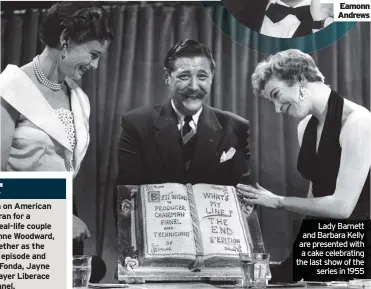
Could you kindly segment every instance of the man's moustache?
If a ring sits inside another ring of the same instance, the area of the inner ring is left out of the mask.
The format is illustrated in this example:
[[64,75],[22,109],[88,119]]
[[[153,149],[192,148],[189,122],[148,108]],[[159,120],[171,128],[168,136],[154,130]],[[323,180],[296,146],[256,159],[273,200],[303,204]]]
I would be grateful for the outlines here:
[[181,94],[183,95],[183,96],[187,98],[195,98],[202,99],[205,95],[205,93],[201,92],[185,92]]

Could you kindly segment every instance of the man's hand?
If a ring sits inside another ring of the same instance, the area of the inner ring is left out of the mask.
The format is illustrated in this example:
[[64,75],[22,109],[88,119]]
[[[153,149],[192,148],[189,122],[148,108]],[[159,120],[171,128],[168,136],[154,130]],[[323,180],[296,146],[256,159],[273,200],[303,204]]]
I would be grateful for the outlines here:
[[74,215],[73,216],[73,239],[77,241],[83,241],[83,240],[91,237],[91,235],[85,223],[79,218]]
[[333,4],[329,3],[320,3],[320,0],[312,0],[310,7],[310,12],[314,21],[319,21],[323,20],[327,18],[333,18]]

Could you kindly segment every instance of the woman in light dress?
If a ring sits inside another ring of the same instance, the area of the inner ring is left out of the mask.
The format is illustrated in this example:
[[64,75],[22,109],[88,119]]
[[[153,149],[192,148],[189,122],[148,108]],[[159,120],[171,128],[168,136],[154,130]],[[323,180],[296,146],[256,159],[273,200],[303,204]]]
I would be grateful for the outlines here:
[[[105,53],[114,37],[114,30],[107,13],[99,4],[92,2],[71,2],[55,3],[46,13],[40,31],[40,39],[46,46],[40,55],[35,56],[33,61],[21,67],[14,65],[8,65],[0,75],[1,113],[1,171],[72,171],[76,177],[89,144],[89,126],[90,106],[88,97],[74,81],[80,79],[86,71],[97,68],[100,56]],[[89,231],[83,221],[74,215],[73,237],[75,241],[80,241],[90,236]]]

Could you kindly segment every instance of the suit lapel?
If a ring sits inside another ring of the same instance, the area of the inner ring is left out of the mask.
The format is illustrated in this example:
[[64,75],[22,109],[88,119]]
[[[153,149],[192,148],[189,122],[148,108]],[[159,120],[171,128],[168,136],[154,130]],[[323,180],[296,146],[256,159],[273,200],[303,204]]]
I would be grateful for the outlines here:
[[164,167],[165,167],[166,175],[169,180],[185,180],[185,171],[180,143],[180,132],[178,131],[176,117],[172,108],[170,100],[165,103],[160,111],[157,119],[154,126],[156,130],[155,135],[156,143],[160,152]]
[[[269,4],[269,0],[263,0],[261,1],[253,1],[255,2],[252,10],[250,10],[250,15],[254,21],[254,27],[249,27],[256,31],[259,32],[260,32],[264,19],[267,6]],[[257,15],[261,15],[261,17],[257,17]]]
[[[253,14],[250,15],[256,20],[254,24],[254,26],[257,28],[249,27],[260,32],[264,20],[266,8],[269,3],[269,0],[264,0],[257,2],[256,6],[251,10],[250,10]],[[309,18],[307,23],[301,23],[297,29],[292,37],[298,37],[307,35],[312,33],[313,18]],[[257,17],[254,15],[262,15],[261,17]]]
[[70,152],[72,152],[72,149],[65,132],[63,126],[55,112],[48,102],[29,77],[25,74],[19,68],[14,65],[8,65],[7,67],[0,76],[0,93],[2,97],[20,113],[58,142]]
[[202,113],[201,113],[197,127],[197,137],[190,169],[190,173],[191,179],[195,179],[198,175],[202,175],[207,171],[209,171],[217,166],[218,156],[218,149],[222,138],[222,134],[223,130],[219,122],[211,108],[206,105],[204,105]]
[[299,27],[298,27],[293,36],[293,37],[297,37],[304,36],[310,34],[312,34],[313,19],[311,15],[310,14],[306,16],[306,21],[300,23]]
[[[312,29],[310,24],[309,26],[309,23],[301,23],[295,32],[293,36],[294,37],[299,37],[308,35],[312,33]],[[312,23],[314,22],[309,22]]]

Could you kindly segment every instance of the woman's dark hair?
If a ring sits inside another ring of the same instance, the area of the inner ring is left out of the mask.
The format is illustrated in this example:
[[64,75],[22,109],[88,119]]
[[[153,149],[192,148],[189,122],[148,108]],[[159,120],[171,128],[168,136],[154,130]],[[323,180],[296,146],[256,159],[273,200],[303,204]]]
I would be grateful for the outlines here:
[[209,49],[206,45],[200,43],[194,40],[190,40],[186,39],[188,40],[183,40],[178,42],[169,50],[167,55],[164,61],[164,65],[167,71],[171,73],[174,67],[174,63],[178,58],[185,57],[191,57],[204,56],[209,60],[210,64],[211,71],[213,72],[215,68],[215,62],[213,57]]
[[114,28],[107,13],[102,6],[95,2],[78,2],[72,1],[70,2],[58,2],[49,9],[47,11],[40,29],[40,41],[50,47],[57,48],[60,44],[60,36],[63,30],[66,29],[69,39],[79,44],[88,41],[96,40],[101,41],[107,40],[111,41],[114,37]]

